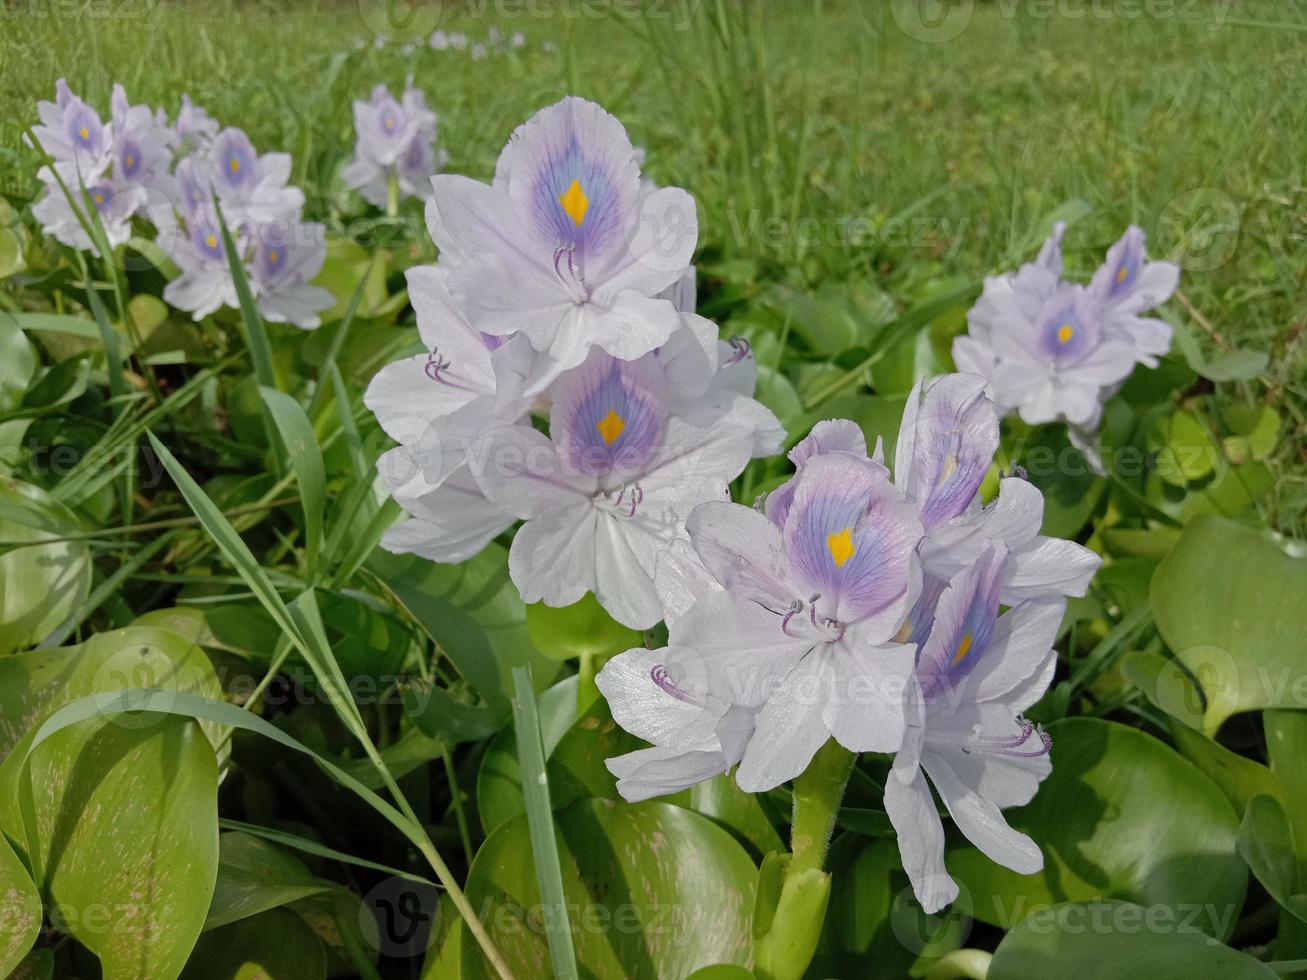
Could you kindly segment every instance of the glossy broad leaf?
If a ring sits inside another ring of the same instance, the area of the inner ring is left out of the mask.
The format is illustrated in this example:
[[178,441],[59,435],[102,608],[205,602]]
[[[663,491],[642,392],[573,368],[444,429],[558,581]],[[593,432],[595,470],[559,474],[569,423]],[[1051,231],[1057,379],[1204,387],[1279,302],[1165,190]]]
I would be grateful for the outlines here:
[[1220,978],[1224,980],[1273,980],[1278,975],[1264,963],[1213,940],[1210,936],[1184,925],[1168,908],[1144,908],[1127,902],[1102,901],[1090,903],[1066,903],[1043,909],[1014,927],[1001,941],[988,969],[987,980],[1029,980],[1036,977],[1110,977],[1114,980],[1160,980],[1164,978]]
[[39,487],[11,480],[0,482],[0,542],[24,545],[16,548],[0,546],[0,656],[37,644],[57,629],[88,596],[92,573],[88,547],[81,541],[59,541],[46,544],[27,544],[79,534],[83,529],[70,510]]
[[964,887],[963,896],[976,918],[1010,928],[1037,907],[1060,902],[1113,898],[1177,910],[1194,906],[1204,911],[1192,925],[1218,937],[1227,935],[1243,903],[1247,872],[1235,849],[1238,827],[1238,815],[1214,783],[1163,742],[1137,729],[1095,718],[1077,716],[1051,724],[1053,770],[1029,805],[1004,812],[1012,826],[1029,834],[1044,852],[1044,870],[1027,876],[996,865],[970,845],[949,852],[948,868]]
[[[565,895],[581,976],[628,978],[634,980],[687,976],[701,967],[717,964],[745,965],[749,957],[755,868],[747,853],[730,835],[701,816],[666,803],[649,802],[633,805],[607,800],[582,800],[554,814]],[[544,977],[549,959],[532,859],[527,821],[524,815],[504,824],[484,843],[473,864],[467,884],[467,894],[517,977]],[[492,977],[487,964],[464,935],[461,975],[467,980]]]
[[1303,707],[1307,702],[1307,673],[1303,669],[1307,648],[1307,559],[1291,557],[1256,531],[1219,519],[1202,517],[1186,528],[1178,544],[1160,565],[1152,582],[1151,597],[1156,623],[1166,643],[1199,682],[1207,700],[1203,723],[1206,732],[1213,734],[1227,717],[1238,712],[1270,707]]
[[8,977],[30,951],[37,938],[42,923],[42,902],[36,887],[22,862],[4,838],[0,836],[0,956],[0,973]]

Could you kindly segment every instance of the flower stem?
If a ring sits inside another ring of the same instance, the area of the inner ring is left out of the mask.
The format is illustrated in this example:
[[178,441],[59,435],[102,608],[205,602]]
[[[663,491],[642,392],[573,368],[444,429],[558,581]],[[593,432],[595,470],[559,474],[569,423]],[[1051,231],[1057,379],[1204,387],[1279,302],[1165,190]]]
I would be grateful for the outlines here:
[[755,973],[763,980],[799,980],[804,976],[819,944],[830,894],[831,876],[824,870],[831,834],[856,755],[831,739],[817,752],[806,771],[794,781],[791,854],[770,865],[766,861],[760,876],[758,903],[755,908]]
[[826,857],[838,810],[857,755],[831,739],[818,751],[806,771],[794,781],[791,850],[792,856],[788,870],[788,875],[796,875],[810,869],[823,870]]

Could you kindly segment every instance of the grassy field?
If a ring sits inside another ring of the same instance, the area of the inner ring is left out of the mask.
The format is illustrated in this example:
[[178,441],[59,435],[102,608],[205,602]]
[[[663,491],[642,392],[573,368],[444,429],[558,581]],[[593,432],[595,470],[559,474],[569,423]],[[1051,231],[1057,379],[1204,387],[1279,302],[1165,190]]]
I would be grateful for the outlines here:
[[[61,74],[97,105],[120,80],[134,99],[175,107],[183,90],[225,123],[244,126],[261,148],[290,150],[313,216],[343,221],[349,216],[334,173],[353,145],[349,101],[412,74],[441,114],[441,139],[453,170],[486,177],[508,132],[534,109],[568,92],[595,98],[620,116],[647,151],[652,177],[689,188],[699,200],[704,268],[737,285],[744,296],[779,281],[819,296],[838,293],[872,319],[888,300],[901,307],[940,281],[971,282],[1028,254],[1050,212],[1073,200],[1069,213],[1086,215],[1068,234],[1068,268],[1087,275],[1127,222],[1143,225],[1153,250],[1181,261],[1183,298],[1169,310],[1211,351],[1237,346],[1271,351],[1269,376],[1236,394],[1249,400],[1271,399],[1301,432],[1306,384],[1307,236],[1307,8],[1289,4],[1187,0],[1004,0],[956,3],[944,17],[925,24],[912,4],[836,2],[720,4],[661,0],[640,10],[622,0],[521,3],[509,0],[417,8],[418,44],[377,43],[377,29],[392,35],[383,7],[340,4],[90,2],[79,16],[37,0],[5,0],[0,48],[0,183],[19,200],[35,189],[33,156],[20,145],[21,131]],[[483,41],[492,29],[525,34],[524,48],[474,59],[471,50],[432,51],[422,40],[435,25]],[[1304,445],[1301,435],[1284,439],[1275,459],[1278,516],[1302,508]],[[727,302],[708,312],[730,316]]]

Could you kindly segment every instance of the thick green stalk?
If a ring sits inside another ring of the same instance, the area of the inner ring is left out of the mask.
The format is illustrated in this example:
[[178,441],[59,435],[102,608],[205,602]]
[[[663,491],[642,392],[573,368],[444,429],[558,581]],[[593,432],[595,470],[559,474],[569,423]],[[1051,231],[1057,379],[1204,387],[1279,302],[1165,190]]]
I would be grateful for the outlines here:
[[812,868],[822,872],[838,810],[857,756],[832,739],[819,750],[805,772],[793,782],[793,814],[791,844],[792,856],[787,875],[794,876]]

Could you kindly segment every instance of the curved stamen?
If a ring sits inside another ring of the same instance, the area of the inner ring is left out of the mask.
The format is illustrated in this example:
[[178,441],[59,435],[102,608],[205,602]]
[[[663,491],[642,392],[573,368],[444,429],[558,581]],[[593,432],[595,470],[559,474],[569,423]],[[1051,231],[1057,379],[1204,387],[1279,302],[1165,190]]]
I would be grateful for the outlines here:
[[[963,752],[969,754],[974,750],[1004,755],[1019,758],[1036,758],[1047,754],[1051,751],[1052,739],[1040,726],[1020,717],[1018,721],[1021,727],[1019,734],[1011,736],[993,736],[975,735],[962,741],[961,748]],[[1021,748],[1028,743],[1032,735],[1038,735],[1040,743],[1038,747],[1027,749]]]
[[662,664],[655,664],[650,671],[650,676],[656,685],[666,693],[683,702],[697,706],[700,702],[692,695],[676,685],[669,676],[666,666]]
[[448,379],[441,377],[441,372],[447,370],[452,366],[452,362],[442,357],[437,348],[433,348],[424,367],[425,374],[432,380],[441,383],[449,384]]
[[[576,244],[569,242],[560,242],[556,247],[553,254],[553,265],[557,278],[569,291],[574,301],[579,304],[586,302],[589,298],[589,290],[585,282],[584,275],[575,261]],[[566,256],[566,273],[562,267],[563,257]]]
[[782,621],[781,629],[787,636],[796,637],[796,634],[790,632],[788,628],[790,621],[803,610],[804,604],[801,600],[795,599],[786,613]]
[[732,365],[750,356],[751,352],[751,346],[749,341],[745,338],[741,336],[731,336],[727,342],[731,347],[733,352],[731,358],[727,361],[727,365]]

